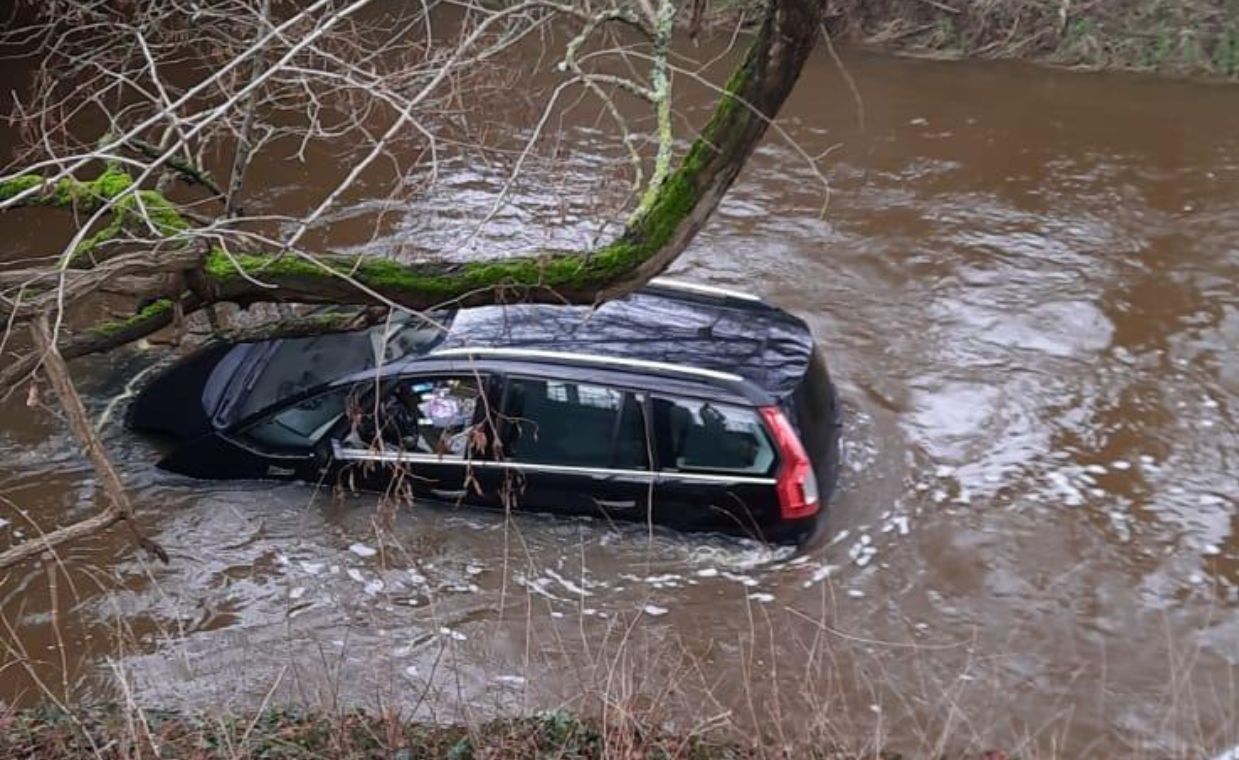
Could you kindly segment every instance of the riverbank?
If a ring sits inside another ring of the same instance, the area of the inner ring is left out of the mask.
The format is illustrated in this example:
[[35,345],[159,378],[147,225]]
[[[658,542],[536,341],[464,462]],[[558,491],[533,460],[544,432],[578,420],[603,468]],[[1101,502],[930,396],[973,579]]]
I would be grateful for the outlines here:
[[[682,735],[627,726],[607,728],[564,712],[551,712],[527,718],[494,721],[475,727],[445,726],[405,721],[398,717],[355,712],[338,715],[313,714],[301,715],[275,710],[244,717],[191,716],[159,711],[127,712],[108,707],[75,714],[43,711],[23,711],[0,716],[0,757],[34,760],[68,760],[72,758],[194,758],[198,760],[257,758],[286,760],[318,758],[374,758],[468,760],[592,760],[596,758],[711,760],[734,760],[787,755],[782,748],[750,746],[696,735]],[[813,760],[851,760],[851,755],[823,747],[798,751],[795,756]],[[901,760],[898,754],[865,755],[872,760]],[[993,752],[982,758],[1005,758],[1004,754]]]
[[[830,0],[825,23],[833,39],[895,53],[944,58],[1021,59],[1060,66],[1096,70],[1129,70],[1239,81],[1239,3],[1227,0],[930,0]],[[762,4],[759,0],[739,0],[739,5],[754,9]],[[726,14],[724,3],[715,9]]]

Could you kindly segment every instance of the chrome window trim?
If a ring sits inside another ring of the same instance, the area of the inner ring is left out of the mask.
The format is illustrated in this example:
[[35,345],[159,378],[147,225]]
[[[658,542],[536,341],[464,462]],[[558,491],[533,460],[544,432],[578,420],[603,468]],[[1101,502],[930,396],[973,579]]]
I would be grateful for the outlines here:
[[760,302],[761,298],[755,294],[714,286],[664,277],[656,277],[649,280],[649,285],[688,292],[725,297],[754,302]]
[[400,451],[380,451],[342,447],[338,441],[333,441],[333,454],[337,459],[349,461],[368,461],[398,463],[453,464],[492,469],[509,469],[579,475],[636,477],[653,480],[685,480],[695,482],[771,485],[777,484],[776,478],[667,471],[637,470],[612,468],[598,468],[562,465],[526,463],[509,461],[472,460],[411,453]]
[[441,349],[431,352],[429,357],[448,358],[454,356],[490,356],[514,358],[546,359],[554,361],[600,364],[629,368],[673,372],[719,380],[735,382],[742,382],[744,378],[732,373],[664,362],[584,353],[534,349],[485,346]]

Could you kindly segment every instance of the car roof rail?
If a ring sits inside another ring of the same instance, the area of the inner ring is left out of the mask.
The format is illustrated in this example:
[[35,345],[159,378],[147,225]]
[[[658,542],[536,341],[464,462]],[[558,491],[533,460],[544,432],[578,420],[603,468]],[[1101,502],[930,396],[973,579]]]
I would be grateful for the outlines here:
[[665,277],[656,277],[649,280],[647,284],[654,287],[704,295],[735,299],[753,302],[758,302],[762,300],[760,296],[750,293],[714,286]]
[[743,382],[743,377],[733,373],[667,362],[583,353],[513,347],[488,346],[442,348],[431,352],[428,357],[443,358],[455,356],[495,357],[506,358],[557,361],[567,363],[583,363],[679,374],[732,382]]

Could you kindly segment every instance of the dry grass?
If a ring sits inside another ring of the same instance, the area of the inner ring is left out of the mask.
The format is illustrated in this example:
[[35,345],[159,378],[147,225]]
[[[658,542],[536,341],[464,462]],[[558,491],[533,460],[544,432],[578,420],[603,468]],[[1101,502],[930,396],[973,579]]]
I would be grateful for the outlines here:
[[[1070,67],[1154,71],[1175,75],[1239,79],[1239,5],[1229,0],[830,0],[827,13],[827,26],[834,37],[898,52],[937,57],[1026,59]],[[759,0],[722,1],[714,6],[719,16],[732,18],[738,9],[760,5]]]

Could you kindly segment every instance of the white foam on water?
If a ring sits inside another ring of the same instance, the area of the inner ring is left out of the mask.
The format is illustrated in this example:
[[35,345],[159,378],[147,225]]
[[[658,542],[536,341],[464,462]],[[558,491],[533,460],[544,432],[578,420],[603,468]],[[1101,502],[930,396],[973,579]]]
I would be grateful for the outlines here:
[[305,561],[301,561],[300,565],[303,571],[309,575],[315,576],[322,572],[325,568],[325,563],[317,563]]
[[376,578],[366,583],[363,590],[367,595],[372,596],[376,595],[383,590],[385,586],[384,581]]
[[859,567],[864,567],[874,559],[878,552],[877,547],[872,544],[872,538],[867,534],[863,534],[858,541],[854,542],[849,548],[848,553],[849,558]]
[[522,575],[517,575],[513,577],[515,583],[524,587],[530,592],[544,597],[554,601],[567,601],[547,590],[547,586],[553,583],[553,579],[546,577],[541,577],[531,580]]
[[696,575],[703,578],[710,578],[719,576],[719,571],[715,568],[710,567],[699,569],[696,573]]
[[580,596],[592,596],[593,593],[565,578],[551,569],[546,569],[544,572],[571,593]]
[[1055,470],[1047,473],[1046,478],[1050,483],[1055,493],[1062,497],[1064,503],[1069,506],[1081,506],[1085,501],[1083,493],[1073,484],[1067,472],[1060,470]]
[[723,572],[722,576],[728,579],[736,582],[746,587],[753,587],[758,585],[759,581],[756,579],[749,576],[736,574],[729,572]]
[[1239,760],[1239,745],[1236,746],[1224,751],[1212,760]]
[[763,592],[756,592],[748,595],[748,599],[762,603],[769,603],[774,601],[775,599],[774,595]]
[[440,635],[450,638],[455,641],[463,641],[467,639],[467,635],[459,631],[446,627],[441,627],[438,631]]
[[667,608],[652,604],[648,604],[643,607],[644,613],[651,616],[659,616],[667,614],[668,610]]
[[291,589],[289,593],[289,598],[293,600],[299,599],[304,595],[306,591],[306,587],[296,587]]
[[523,685],[527,682],[524,677],[516,675],[499,675],[494,677],[495,682],[516,685]]
[[353,543],[349,548],[350,551],[360,557],[365,558],[373,557],[377,554],[377,550],[367,545],[360,543]]
[[355,568],[347,568],[347,575],[356,582],[366,584],[366,578],[360,571]]
[[839,565],[825,564],[816,568],[808,581],[803,582],[803,587],[807,588],[826,579],[839,569]]

